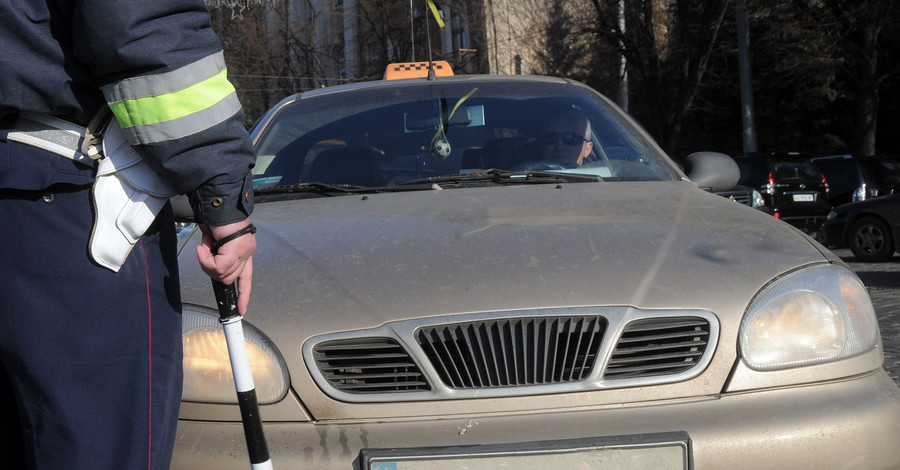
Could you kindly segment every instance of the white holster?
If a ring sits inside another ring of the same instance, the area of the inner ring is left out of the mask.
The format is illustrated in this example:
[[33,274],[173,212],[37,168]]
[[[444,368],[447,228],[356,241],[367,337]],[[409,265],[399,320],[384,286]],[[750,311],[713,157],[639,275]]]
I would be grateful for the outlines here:
[[168,199],[176,194],[140,156],[128,142],[116,119],[112,119],[102,134],[102,157],[98,163],[97,172],[92,192],[95,214],[95,220],[89,246],[92,258],[99,264],[117,272],[125,261],[136,242],[148,229]]
[[103,137],[99,146],[91,126],[103,116],[99,113],[88,129],[51,116],[31,113],[21,113],[12,129],[0,130],[0,138],[34,146],[72,160],[79,164],[96,167],[96,177],[92,191],[95,219],[89,244],[90,256],[100,265],[118,272],[135,244],[153,222],[168,199],[176,194],[146,162],[140,157],[129,143],[114,117],[99,134]]

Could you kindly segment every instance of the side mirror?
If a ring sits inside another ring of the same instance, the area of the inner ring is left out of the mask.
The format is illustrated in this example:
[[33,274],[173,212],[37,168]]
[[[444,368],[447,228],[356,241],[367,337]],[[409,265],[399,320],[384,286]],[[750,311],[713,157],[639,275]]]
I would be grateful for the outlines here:
[[177,195],[170,198],[169,200],[173,209],[175,222],[178,223],[189,223],[193,222],[193,212],[188,197],[185,195]]
[[687,156],[685,162],[685,171],[689,179],[702,189],[713,192],[727,190],[737,185],[740,175],[740,171],[735,161],[727,155],[715,152],[696,152]]

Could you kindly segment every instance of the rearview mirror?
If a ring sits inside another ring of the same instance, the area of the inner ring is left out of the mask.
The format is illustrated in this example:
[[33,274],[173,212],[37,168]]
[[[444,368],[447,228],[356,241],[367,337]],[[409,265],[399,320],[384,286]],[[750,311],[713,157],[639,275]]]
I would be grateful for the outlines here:
[[713,192],[730,189],[739,183],[740,171],[735,161],[727,155],[715,152],[697,152],[688,155],[685,161],[685,171],[689,179],[702,189]]
[[[478,105],[474,106],[463,106],[453,112],[446,124],[448,128],[461,127],[465,127],[484,126],[484,109],[483,105]],[[404,113],[404,131],[408,133],[412,132],[435,131],[442,123],[442,117],[433,113],[421,112]]]

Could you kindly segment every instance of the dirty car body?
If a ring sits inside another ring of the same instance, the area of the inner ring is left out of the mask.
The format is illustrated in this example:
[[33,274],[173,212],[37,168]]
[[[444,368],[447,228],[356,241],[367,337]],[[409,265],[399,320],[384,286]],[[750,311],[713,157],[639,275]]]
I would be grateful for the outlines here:
[[[900,463],[900,391],[885,372],[877,323],[866,290],[841,260],[798,231],[761,212],[707,192],[685,175],[627,115],[593,90],[574,82],[552,78],[459,76],[448,78],[377,82],[328,88],[290,97],[272,109],[255,128],[257,201],[254,217],[259,247],[254,259],[253,299],[244,323],[272,461],[276,468],[358,469],[529,468],[731,468],[896,468]],[[191,259],[199,233],[185,235],[182,265],[185,330],[185,387],[173,468],[246,469],[246,449],[209,281]],[[542,121],[560,106],[580,108],[591,122],[591,155],[576,168],[535,154],[534,145],[548,142]]]

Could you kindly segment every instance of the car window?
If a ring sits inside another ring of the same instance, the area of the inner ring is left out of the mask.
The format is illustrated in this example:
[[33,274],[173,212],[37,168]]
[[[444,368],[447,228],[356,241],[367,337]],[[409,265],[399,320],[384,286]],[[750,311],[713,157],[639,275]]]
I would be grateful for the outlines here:
[[816,166],[810,163],[801,161],[776,161],[774,164],[774,177],[779,180],[821,180],[821,172]]
[[860,162],[866,170],[868,181],[875,186],[883,188],[890,188],[900,183],[900,161],[896,160],[880,159],[862,159]]
[[[540,170],[593,174],[612,181],[671,180],[678,176],[655,144],[594,92],[580,87],[527,82],[448,82],[433,84],[419,83],[319,93],[284,107],[261,129],[255,143],[258,159],[254,173],[256,186],[290,185],[306,182],[363,186],[388,186],[422,178],[471,173],[486,169],[519,170]],[[570,132],[547,133],[548,117],[572,110],[582,113],[590,124],[590,152],[581,166],[558,165],[547,161],[541,147],[552,138],[557,145],[582,145]]]
[[836,186],[854,188],[860,183],[860,176],[855,161],[851,159],[841,158],[824,158],[822,159],[815,159],[814,164],[826,175],[829,185],[833,188]]
[[813,160],[814,164],[821,170],[826,177],[829,188],[829,199],[833,199],[836,203],[851,202],[854,192],[863,182],[855,159],[840,157],[832,158],[817,158]]

